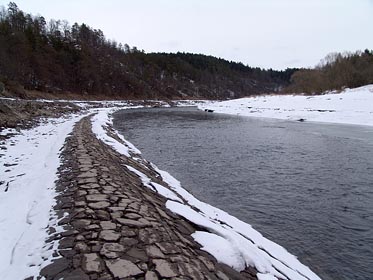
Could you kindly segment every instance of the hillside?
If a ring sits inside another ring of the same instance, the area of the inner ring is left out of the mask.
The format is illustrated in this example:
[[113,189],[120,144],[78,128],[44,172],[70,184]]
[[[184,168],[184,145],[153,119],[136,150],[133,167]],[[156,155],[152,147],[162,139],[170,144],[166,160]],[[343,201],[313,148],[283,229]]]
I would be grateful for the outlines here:
[[373,50],[365,49],[365,51],[357,51],[353,53],[349,52],[328,54],[314,69],[301,69],[293,74],[291,78],[291,84],[284,91],[291,93],[296,93],[319,94],[325,91],[336,90],[341,90],[345,88],[356,88],[367,85],[373,84]]
[[47,23],[44,17],[25,13],[19,9],[15,3],[9,3],[8,7],[0,9],[0,93],[4,87],[19,97],[28,97],[25,90],[33,90],[65,96],[70,93],[78,94],[88,98],[143,98],[232,98],[278,91],[289,84],[290,78],[295,69],[290,69],[283,71],[266,70],[246,66],[241,63],[232,62],[222,59],[199,54],[181,53],[170,54],[162,53],[146,53],[128,45],[106,39],[102,31],[83,24],[74,23],[71,27],[67,21],[53,20]]

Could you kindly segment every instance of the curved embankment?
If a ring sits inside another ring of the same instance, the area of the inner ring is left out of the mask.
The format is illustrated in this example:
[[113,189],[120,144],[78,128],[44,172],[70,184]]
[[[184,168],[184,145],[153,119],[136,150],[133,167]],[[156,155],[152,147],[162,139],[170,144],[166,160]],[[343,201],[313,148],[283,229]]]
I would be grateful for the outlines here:
[[[152,167],[130,148],[109,128],[100,137],[111,145],[115,145],[123,153],[119,153],[98,139],[91,129],[90,117],[86,117],[77,123],[72,133],[67,139],[62,153],[63,163],[59,170],[59,179],[56,186],[59,192],[55,209],[62,219],[58,222],[65,230],[61,233],[53,234],[54,228],[50,228],[51,236],[49,241],[58,244],[58,249],[55,253],[56,258],[53,263],[43,268],[39,274],[47,279],[145,279],[161,279],[165,278],[194,279],[255,279],[256,271],[252,268],[246,269],[240,273],[226,265],[217,262],[215,258],[200,249],[200,245],[194,241],[191,235],[200,228],[168,210],[165,206],[167,201],[184,202],[183,198],[170,190],[161,177]],[[102,123],[95,121],[92,128],[97,133],[103,132]],[[146,175],[148,182],[143,182]],[[156,190],[165,196],[159,195]]]
[[58,223],[66,230],[61,233],[51,234],[51,242],[58,245],[55,262],[41,270],[41,275],[49,279],[56,279],[62,277],[66,279],[118,279],[130,277],[137,279],[157,279],[161,278],[192,279],[320,279],[309,268],[303,265],[283,248],[265,238],[250,226],[222,211],[199,201],[184,190],[176,180],[168,174],[142,158],[139,151],[111,128],[107,110],[103,110],[91,118],[85,118],[77,123],[72,134],[67,140],[62,154],[63,160],[57,185],[59,193],[56,211],[63,219]]

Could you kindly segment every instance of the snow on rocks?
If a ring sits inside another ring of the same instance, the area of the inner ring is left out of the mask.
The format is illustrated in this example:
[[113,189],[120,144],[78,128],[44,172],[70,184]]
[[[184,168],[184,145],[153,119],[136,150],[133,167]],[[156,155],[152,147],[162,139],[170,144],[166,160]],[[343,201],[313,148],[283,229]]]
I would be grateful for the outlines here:
[[[119,139],[116,139],[109,135],[108,130],[110,126],[108,125],[112,123],[112,119],[108,116],[118,110],[118,108],[108,108],[110,109],[104,109],[98,110],[96,114],[92,120],[92,130],[95,134],[97,138],[110,146],[115,150],[120,153],[124,155],[129,157],[130,153],[135,154],[141,154],[141,152],[131,143],[125,140],[124,137],[110,127],[112,135],[116,135]],[[137,107],[131,107],[134,108],[138,108],[142,106]],[[125,108],[119,108],[120,109],[127,109]]]
[[[266,239],[249,225],[212,206],[199,201],[181,187],[179,182],[169,174],[141,158],[141,152],[112,128],[110,114],[119,108],[91,109],[96,112],[91,121],[78,115],[49,121],[33,129],[18,132],[3,143],[0,188],[0,237],[2,248],[0,256],[0,279],[20,279],[40,274],[48,279],[59,277],[89,279],[88,275],[100,277],[147,277],[152,280],[160,277],[189,276],[200,278],[211,276],[221,279],[239,276],[250,277],[254,271],[247,271],[248,266],[256,267],[258,279],[286,278],[291,279],[319,279],[309,268],[303,265],[282,247]],[[76,125],[65,146],[69,149],[63,152],[62,163],[59,158],[61,148],[75,123]],[[203,250],[213,255],[218,261],[227,265],[217,264],[214,259],[202,254],[196,242],[200,243]],[[61,187],[66,192],[57,194],[56,187]],[[49,235],[47,228],[53,229],[54,233]],[[197,231],[190,223],[199,226]],[[246,269],[239,274],[230,267],[239,271]],[[60,175],[57,179],[57,167]],[[49,237],[49,244],[44,243]],[[112,147],[108,149],[103,143]]]
[[56,192],[54,186],[54,182],[57,177],[56,172],[60,164],[59,153],[67,135],[72,131],[73,125],[83,116],[73,115],[67,118],[51,119],[32,129],[20,131],[2,143],[0,172],[1,176],[0,195],[0,238],[1,242],[0,265],[0,279],[22,279],[37,274],[41,267],[49,263],[53,259],[52,255],[53,249],[45,246],[45,240],[48,236],[47,229],[57,223],[57,218],[50,212],[55,201]]
[[373,85],[369,85],[353,89],[346,89],[339,93],[333,92],[326,93],[322,95],[311,96],[289,95],[272,95],[244,98],[219,102],[210,102],[198,105],[198,108],[202,110],[209,110],[218,113],[246,116],[281,119],[299,121],[308,121],[323,122],[373,126]]
[[[56,184],[57,188],[64,185],[66,190],[57,196],[56,213],[67,212],[66,218],[59,222],[67,231],[53,237],[59,240],[59,245],[54,254],[61,257],[40,271],[40,276],[49,279],[115,279],[119,278],[144,279],[161,279],[168,277],[203,279],[256,279],[251,271],[238,272],[217,262],[212,256],[199,250],[200,246],[190,237],[194,230],[192,225],[171,212],[165,206],[166,199],[143,184],[139,176],[128,169],[127,164],[137,169],[152,182],[163,184],[146,161],[141,163],[118,153],[96,138],[92,132],[90,118],[84,118],[75,125],[72,135],[67,140],[61,155],[63,161],[62,170]],[[91,183],[80,183],[80,176],[88,166],[95,175],[94,188]],[[108,203],[101,208],[91,207],[92,194]],[[72,201],[72,205],[65,205],[66,198]]]
[[144,186],[148,187],[149,189],[154,190],[161,195],[171,200],[182,202],[182,200],[178,197],[176,193],[165,187],[153,181],[143,173],[132,167],[128,165],[125,166],[132,172],[139,176]]
[[[195,232],[191,235],[195,240],[202,245],[202,249],[210,253],[219,261],[239,271],[251,266],[255,267],[258,272],[257,277],[260,279],[292,279],[302,280],[311,279],[321,279],[307,267],[299,262],[296,257],[292,255],[279,245],[267,239],[249,225],[223,211],[200,201],[194,197],[184,189],[180,185],[178,181],[165,171],[160,170],[153,164],[151,164],[152,169],[157,173],[168,186],[156,187],[152,179],[141,171],[142,167],[135,168],[132,166],[125,166],[133,173],[138,176],[144,186],[158,193],[168,199],[166,203],[166,207],[173,212],[183,217],[204,230]],[[124,145],[119,141],[107,134],[104,137],[105,129],[110,123],[109,117],[107,117],[103,111],[102,114],[96,116],[93,120],[94,131],[98,138],[106,139],[105,142],[119,152],[123,151],[123,155],[131,157],[128,147],[129,146],[127,140]],[[166,272],[171,274],[172,270],[168,268]],[[145,166],[147,162],[141,164],[141,160],[138,164]]]

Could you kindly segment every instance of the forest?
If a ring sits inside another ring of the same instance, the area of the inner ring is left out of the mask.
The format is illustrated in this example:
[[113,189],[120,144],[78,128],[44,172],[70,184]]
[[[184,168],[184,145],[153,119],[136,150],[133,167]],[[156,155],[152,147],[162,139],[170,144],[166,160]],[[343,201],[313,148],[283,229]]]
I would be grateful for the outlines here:
[[201,54],[181,53],[146,53],[138,48],[107,39],[101,30],[92,28],[88,25],[75,23],[71,26],[66,20],[51,20],[47,22],[43,16],[35,16],[21,11],[13,1],[6,7],[0,7],[0,94],[5,88],[20,97],[26,97],[26,91],[36,91],[52,93],[62,97],[67,93],[79,94],[91,99],[100,96],[104,98],[153,99],[202,98],[217,99],[236,98],[246,96],[273,93],[296,93],[317,94],[327,90],[339,90],[345,87],[356,87],[373,82],[373,52],[368,50],[361,52],[328,55],[318,66],[312,69],[299,69],[291,68],[281,71],[252,67],[236,62]]
[[4,87],[12,90],[22,97],[24,90],[34,90],[59,94],[74,93],[90,96],[102,95],[106,97],[131,98],[219,98],[231,98],[278,91],[287,86],[295,69],[288,69],[284,71],[265,70],[246,66],[241,63],[232,62],[222,59],[200,54],[180,53],[146,53],[136,48],[107,39],[101,30],[91,28],[85,24],[71,24],[62,20],[51,20],[47,23],[44,17],[25,13],[19,9],[15,3],[11,2],[7,8],[3,7],[0,11],[0,81]]
[[369,84],[373,84],[373,51],[367,49],[364,51],[358,51],[353,53],[349,52],[341,53],[332,53],[328,55],[313,69],[301,69],[293,74],[291,78],[291,84],[285,90],[286,92],[293,93],[297,93],[316,94],[332,90],[341,90],[345,88],[355,88]]

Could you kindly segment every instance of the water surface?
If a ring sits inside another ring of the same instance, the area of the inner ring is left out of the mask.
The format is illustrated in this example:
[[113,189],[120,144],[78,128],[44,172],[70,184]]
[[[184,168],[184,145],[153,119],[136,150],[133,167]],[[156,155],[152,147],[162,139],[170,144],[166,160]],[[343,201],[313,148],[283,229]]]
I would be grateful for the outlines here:
[[145,158],[154,163],[160,168],[169,172],[180,181],[183,187],[187,189],[199,199],[224,210],[250,224],[268,238],[280,244],[296,256],[324,279],[353,279],[360,280],[373,279],[373,127],[291,122],[271,119],[262,119],[205,113],[192,108],[158,109],[145,109],[123,110],[115,114],[114,125],[125,137],[141,150]]

